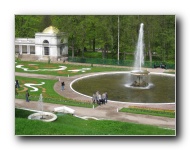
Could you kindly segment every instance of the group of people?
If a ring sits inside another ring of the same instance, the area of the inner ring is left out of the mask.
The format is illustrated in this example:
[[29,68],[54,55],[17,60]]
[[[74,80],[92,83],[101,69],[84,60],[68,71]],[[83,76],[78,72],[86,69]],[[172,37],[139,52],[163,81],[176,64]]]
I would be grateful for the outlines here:
[[158,68],[167,69],[167,66],[166,65],[161,63],[162,64],[158,65],[154,64],[154,68]]
[[102,94],[101,95],[99,91],[97,91],[97,92],[93,94],[92,98],[92,102],[95,104],[96,103],[99,105],[107,103],[108,97],[108,96],[107,92],[106,92]]

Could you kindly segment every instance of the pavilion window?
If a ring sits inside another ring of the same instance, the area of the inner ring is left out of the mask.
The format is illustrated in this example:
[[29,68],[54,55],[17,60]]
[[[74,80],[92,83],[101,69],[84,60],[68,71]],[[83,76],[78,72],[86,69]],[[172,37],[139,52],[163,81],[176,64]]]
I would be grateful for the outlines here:
[[49,55],[49,47],[44,47],[44,55]]
[[30,46],[30,54],[35,54],[35,46]]
[[22,48],[22,52],[23,54],[27,54],[27,45],[23,45]]
[[15,45],[15,53],[19,53],[19,45]]

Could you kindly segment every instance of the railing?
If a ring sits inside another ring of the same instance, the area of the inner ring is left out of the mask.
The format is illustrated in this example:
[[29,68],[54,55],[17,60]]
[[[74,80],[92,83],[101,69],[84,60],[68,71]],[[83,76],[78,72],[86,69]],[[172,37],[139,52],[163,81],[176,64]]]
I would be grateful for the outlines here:
[[[134,63],[134,61],[128,60],[119,60],[119,61],[115,59],[109,59],[93,58],[83,58],[77,57],[71,58],[73,57],[68,57],[68,61],[71,62],[85,63],[96,64],[110,65],[114,65],[125,66],[133,67]],[[145,61],[143,66],[147,68],[153,68],[155,63],[156,65],[165,64],[167,69],[175,69],[175,64],[171,63],[163,62],[159,62],[157,61],[153,62]]]

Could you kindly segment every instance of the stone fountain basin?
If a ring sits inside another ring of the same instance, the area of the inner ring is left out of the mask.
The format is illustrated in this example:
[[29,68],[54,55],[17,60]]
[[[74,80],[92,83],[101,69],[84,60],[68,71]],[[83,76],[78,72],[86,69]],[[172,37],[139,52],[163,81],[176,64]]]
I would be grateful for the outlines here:
[[135,70],[131,71],[131,74],[139,76],[146,75],[148,75],[150,72],[146,70]]
[[[84,96],[92,98],[91,97],[92,93],[93,93],[98,90],[102,93],[106,91],[107,92],[109,96],[109,100],[114,101],[126,102],[139,103],[174,103],[175,101],[175,74],[153,73],[149,73],[148,78],[149,86],[141,88],[137,87],[131,87],[131,82],[133,78],[130,72],[122,71],[124,72],[112,72],[95,74],[95,75],[84,76],[76,79],[71,82],[70,86],[73,91]],[[96,85],[97,86],[92,86],[92,85]]]
[[[58,117],[54,114],[49,112],[36,112],[38,113],[34,113],[28,116],[28,119],[34,120],[38,120],[46,122],[51,122],[56,120],[57,118]],[[42,120],[42,116],[43,114],[43,118]]]

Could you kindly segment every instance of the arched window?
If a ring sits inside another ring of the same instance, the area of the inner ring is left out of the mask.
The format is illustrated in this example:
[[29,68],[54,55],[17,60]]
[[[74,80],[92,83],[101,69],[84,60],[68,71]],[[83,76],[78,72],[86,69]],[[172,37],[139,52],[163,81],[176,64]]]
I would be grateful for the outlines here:
[[44,40],[43,43],[45,44],[49,44],[49,41],[48,40]]

